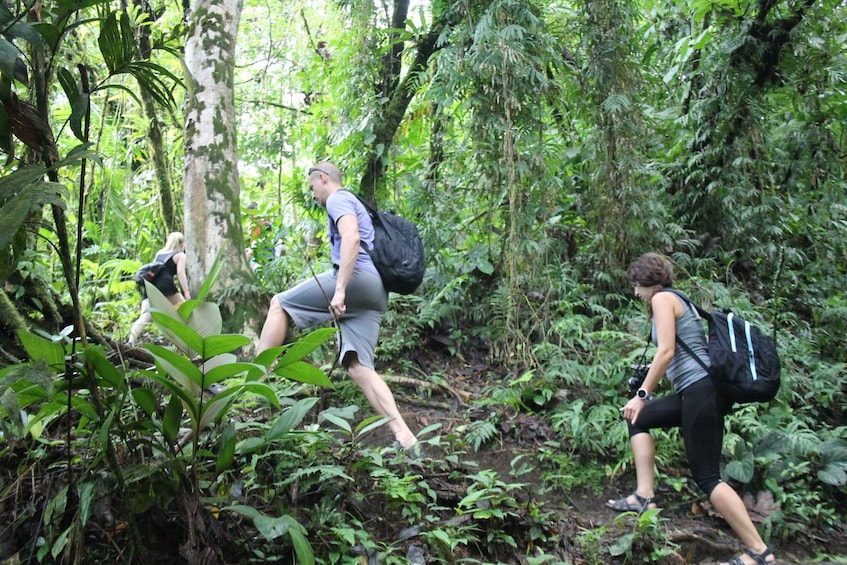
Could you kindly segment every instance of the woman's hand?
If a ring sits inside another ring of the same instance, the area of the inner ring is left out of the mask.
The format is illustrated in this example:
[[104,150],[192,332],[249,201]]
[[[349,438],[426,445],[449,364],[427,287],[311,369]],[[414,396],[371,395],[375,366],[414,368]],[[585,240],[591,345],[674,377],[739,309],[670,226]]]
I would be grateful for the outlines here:
[[627,402],[625,406],[620,409],[623,416],[626,420],[632,424],[636,423],[637,418],[647,401],[641,399],[636,396]]

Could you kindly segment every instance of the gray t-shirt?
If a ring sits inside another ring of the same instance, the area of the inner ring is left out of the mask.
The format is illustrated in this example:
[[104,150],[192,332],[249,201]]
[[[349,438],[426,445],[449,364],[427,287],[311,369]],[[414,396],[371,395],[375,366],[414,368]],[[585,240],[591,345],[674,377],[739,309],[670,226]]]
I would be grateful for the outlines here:
[[[674,355],[666,372],[666,376],[671,383],[674,391],[678,393],[694,383],[706,377],[707,372],[700,363],[687,352],[680,344],[679,339],[683,340],[689,347],[703,362],[706,366],[710,366],[706,339],[701,319],[696,310],[676,296],[684,306],[684,314],[675,322],[675,330],[677,338]],[[655,322],[652,323],[651,338],[654,344],[657,342]]]
[[[326,203],[331,250],[331,259],[334,265],[338,265],[340,261],[340,253],[341,237],[336,224],[342,216],[354,214],[357,220],[360,240],[370,249],[373,245],[374,237],[374,230],[372,221],[365,207],[354,194],[346,190],[338,190],[328,197]],[[379,274],[366,250],[360,245],[355,268]]]

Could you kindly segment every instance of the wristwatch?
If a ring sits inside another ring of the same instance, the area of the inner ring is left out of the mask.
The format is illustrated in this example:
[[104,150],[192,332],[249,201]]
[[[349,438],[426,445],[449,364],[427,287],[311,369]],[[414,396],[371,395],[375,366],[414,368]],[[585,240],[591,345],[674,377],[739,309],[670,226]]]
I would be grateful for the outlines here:
[[638,398],[644,401],[648,401],[652,399],[652,395],[647,392],[644,388],[639,388],[636,394]]

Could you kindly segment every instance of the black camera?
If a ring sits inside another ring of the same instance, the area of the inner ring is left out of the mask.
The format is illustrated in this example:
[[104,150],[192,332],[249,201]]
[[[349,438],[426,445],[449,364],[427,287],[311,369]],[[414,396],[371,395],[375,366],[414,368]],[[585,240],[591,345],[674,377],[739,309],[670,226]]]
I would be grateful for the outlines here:
[[641,388],[651,366],[649,365],[633,365],[632,367],[633,373],[626,381],[627,390],[630,397],[634,396],[639,389]]

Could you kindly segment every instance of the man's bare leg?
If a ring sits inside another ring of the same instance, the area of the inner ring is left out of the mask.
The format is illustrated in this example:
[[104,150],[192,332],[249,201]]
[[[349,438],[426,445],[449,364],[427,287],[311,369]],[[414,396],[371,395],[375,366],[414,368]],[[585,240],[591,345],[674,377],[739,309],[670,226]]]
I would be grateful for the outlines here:
[[257,354],[271,348],[281,346],[284,342],[287,333],[289,320],[288,315],[283,309],[280,304],[278,299],[275,295],[271,300],[268,313],[264,324],[261,333],[257,348]]
[[393,394],[386,383],[374,370],[363,366],[354,355],[347,367],[347,371],[352,380],[360,387],[376,412],[380,415],[391,418],[388,424],[396,439],[402,447],[407,448],[415,444],[417,439],[405,422],[397,407]]

